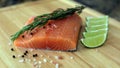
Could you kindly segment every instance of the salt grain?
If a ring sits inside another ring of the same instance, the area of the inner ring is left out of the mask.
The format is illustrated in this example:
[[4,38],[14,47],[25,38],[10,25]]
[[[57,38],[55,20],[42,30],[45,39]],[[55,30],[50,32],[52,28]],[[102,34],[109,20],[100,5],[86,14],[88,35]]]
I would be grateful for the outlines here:
[[31,62],[31,59],[28,59],[28,62]]
[[57,27],[54,23],[53,26],[54,28],[58,28]]
[[22,63],[26,60],[23,59],[20,59],[19,62]]
[[37,62],[40,64],[43,62],[39,61]]
[[51,60],[50,63],[53,63],[53,60]]
[[9,42],[8,45],[12,45],[12,42]]
[[37,65],[38,63],[39,62],[34,62],[33,66],[34,65]]
[[18,57],[21,57],[21,55],[18,55]]
[[55,66],[55,68],[59,68],[59,64],[57,63]]
[[43,60],[46,64],[47,60],[47,59],[43,59]]
[[43,57],[43,55],[40,56]]
[[36,59],[33,59],[33,61],[36,61]]
[[32,52],[34,49],[28,49]]
[[54,59],[59,59],[59,57],[57,56],[53,56],[56,58]]
[[75,57],[70,57],[70,59],[73,59]]

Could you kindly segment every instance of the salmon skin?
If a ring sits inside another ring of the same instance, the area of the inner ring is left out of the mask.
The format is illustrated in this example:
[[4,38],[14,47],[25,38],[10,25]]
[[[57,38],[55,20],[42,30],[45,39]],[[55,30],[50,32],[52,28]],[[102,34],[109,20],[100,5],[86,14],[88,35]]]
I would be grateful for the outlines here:
[[[43,49],[53,50],[68,51],[72,51],[76,50],[78,38],[81,25],[82,21],[79,15],[75,13],[76,14],[70,15],[62,19],[53,20],[49,20],[45,25],[41,27],[37,27],[31,31],[27,31],[22,34],[14,41],[14,45],[18,47],[28,48]],[[31,24],[34,19],[34,17],[32,17],[32,18],[28,20],[25,24],[26,25]]]

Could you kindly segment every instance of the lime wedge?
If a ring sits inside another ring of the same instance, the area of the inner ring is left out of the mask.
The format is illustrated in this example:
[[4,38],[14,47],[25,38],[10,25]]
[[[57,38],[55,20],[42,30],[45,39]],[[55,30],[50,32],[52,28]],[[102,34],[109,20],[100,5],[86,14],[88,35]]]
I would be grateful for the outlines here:
[[108,30],[109,29],[101,29],[99,30],[86,32],[83,32],[83,36],[86,38],[96,36],[102,34],[107,34]]
[[88,17],[86,18],[88,22],[89,21],[94,21],[105,20],[109,17],[107,16],[101,16],[99,17]]
[[106,25],[102,24],[104,25],[99,25],[93,26],[89,27],[91,26],[85,28],[87,32],[88,31],[93,31],[101,29],[105,29],[108,28],[108,25],[104,24]]
[[106,25],[104,24],[108,25],[108,16],[104,16],[95,18],[89,17],[87,17],[87,20],[86,25],[89,26],[104,25]]
[[98,35],[86,38],[82,39],[81,40],[81,41],[86,47],[93,48],[101,46],[105,41],[106,39],[106,34],[102,34]]

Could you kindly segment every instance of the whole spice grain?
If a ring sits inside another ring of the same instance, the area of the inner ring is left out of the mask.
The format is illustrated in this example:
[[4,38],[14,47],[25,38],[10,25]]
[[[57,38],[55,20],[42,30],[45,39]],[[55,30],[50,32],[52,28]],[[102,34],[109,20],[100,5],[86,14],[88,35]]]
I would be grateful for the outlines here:
[[24,55],[20,56],[23,58],[24,58]]
[[27,55],[25,52],[24,55]]
[[25,53],[28,53],[28,51],[25,51]]
[[37,54],[33,54],[33,57],[37,57],[39,55]]
[[24,38],[24,35],[22,35],[22,38]]
[[14,51],[13,47],[12,49],[11,47],[11,51]]
[[16,56],[14,55],[11,57],[16,58]]

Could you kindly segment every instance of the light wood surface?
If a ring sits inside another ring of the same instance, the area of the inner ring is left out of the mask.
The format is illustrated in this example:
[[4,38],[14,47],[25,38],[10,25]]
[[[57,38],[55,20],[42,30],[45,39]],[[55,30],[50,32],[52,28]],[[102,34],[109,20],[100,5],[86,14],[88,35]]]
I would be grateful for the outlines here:
[[[61,65],[58,66],[61,68],[120,68],[120,22],[117,21],[111,18],[109,18],[109,31],[107,40],[103,46],[98,48],[93,49],[89,49],[82,46],[80,42],[78,45],[78,50],[75,52],[58,52],[54,51],[38,50],[31,52],[31,54],[36,53],[40,54],[38,55],[43,55],[43,57],[40,57],[36,58],[38,62],[38,60],[48,59],[48,62],[44,63],[41,64],[41,68],[55,68],[55,65],[50,63],[49,61],[52,60],[57,62]],[[72,1],[64,0],[40,0],[42,1],[32,2],[26,3],[9,7],[0,9],[0,68],[34,68],[33,62],[29,62],[19,63],[18,61],[20,58],[13,59],[12,56],[13,55],[15,54],[16,55],[22,54],[21,50],[16,50],[13,52],[9,49],[14,46],[9,46],[8,44],[10,40],[10,35],[13,34],[21,28],[22,28],[25,22],[28,18],[32,16],[36,16],[44,13],[48,13],[51,12],[57,8],[62,8],[73,7],[78,4]],[[99,13],[95,11],[88,8],[86,8],[80,16],[82,17],[84,23],[86,15],[87,16],[95,16],[93,17],[102,16],[104,15]],[[63,58],[62,60],[56,59],[55,60],[54,56],[62,56]],[[29,57],[25,57],[27,58],[31,58],[32,60],[29,53]],[[70,59],[70,57],[75,57],[72,59]],[[48,57],[49,56],[51,57]]]

